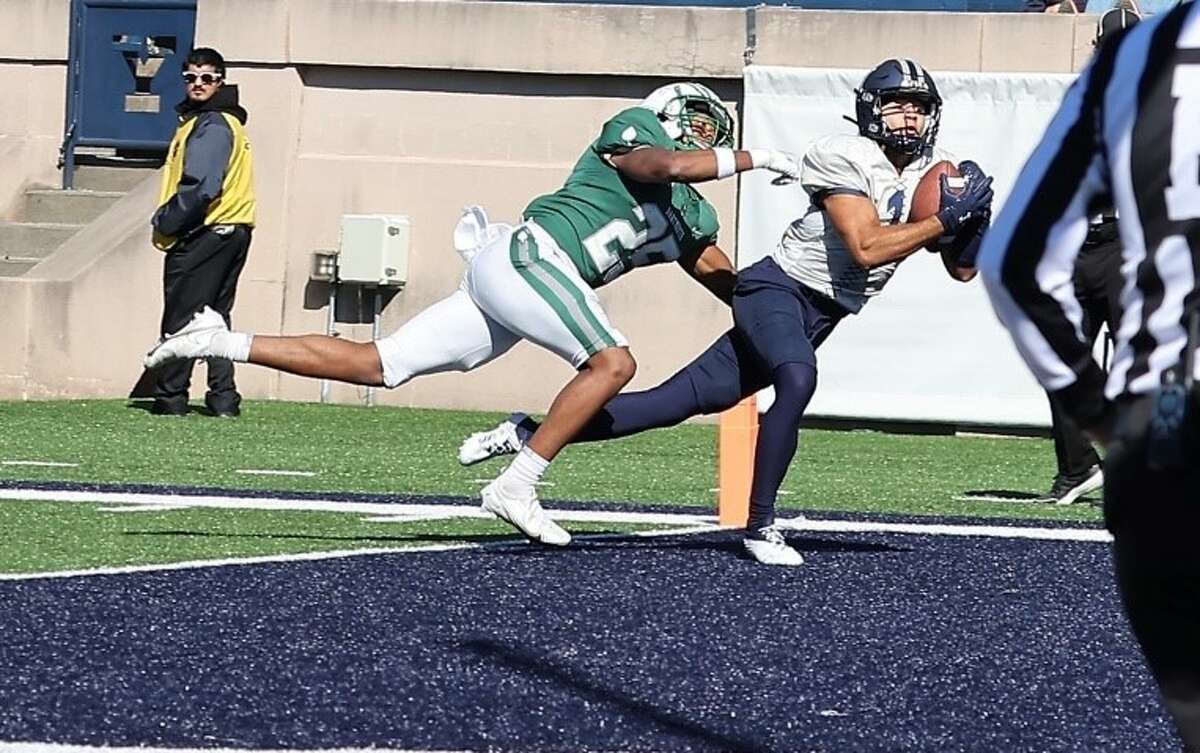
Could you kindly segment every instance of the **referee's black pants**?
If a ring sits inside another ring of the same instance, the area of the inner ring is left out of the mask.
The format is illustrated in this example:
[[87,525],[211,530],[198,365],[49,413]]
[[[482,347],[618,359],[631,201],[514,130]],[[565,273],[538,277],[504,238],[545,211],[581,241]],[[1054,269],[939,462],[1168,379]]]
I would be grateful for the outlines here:
[[[1103,324],[1107,324],[1109,332],[1115,334],[1120,323],[1121,311],[1120,297],[1124,281],[1120,271],[1121,259],[1120,239],[1084,246],[1077,260],[1073,279],[1076,293],[1082,309],[1082,330],[1087,342],[1094,345]],[[1054,441],[1058,474],[1066,476],[1079,476],[1101,461],[1090,442],[1076,424],[1062,410],[1054,399],[1050,397],[1051,433]]]
[[[1113,533],[1115,573],[1125,611],[1170,714],[1190,752],[1200,753],[1200,446],[1192,444],[1182,466],[1153,471],[1148,467],[1146,434],[1154,399],[1142,398],[1120,405],[1117,435],[1105,458],[1105,512],[1108,526]],[[1200,416],[1192,414],[1193,423],[1200,422]]]
[[[164,290],[164,307],[161,325],[162,334],[173,333],[185,325],[206,305],[223,315],[228,325],[238,281],[245,263],[251,237],[251,227],[244,225],[227,225],[202,229],[176,245],[165,256],[163,280]],[[155,385],[155,412],[177,414],[186,413],[191,376],[195,360],[168,363],[160,368]],[[208,359],[208,389],[205,402],[209,410],[216,414],[238,414],[241,399],[235,385],[233,363],[226,359]]]

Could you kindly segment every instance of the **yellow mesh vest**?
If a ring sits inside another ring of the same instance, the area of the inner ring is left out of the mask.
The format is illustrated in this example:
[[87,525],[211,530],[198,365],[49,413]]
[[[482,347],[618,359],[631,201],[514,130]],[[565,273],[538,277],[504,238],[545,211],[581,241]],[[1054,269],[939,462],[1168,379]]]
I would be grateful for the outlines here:
[[[210,204],[203,225],[239,224],[254,225],[256,208],[251,146],[243,125],[234,115],[221,113],[232,130],[233,144],[220,195]],[[158,207],[164,205],[176,194],[185,163],[187,140],[199,119],[194,117],[184,122],[177,130],[170,145],[164,167]],[[153,232],[153,244],[162,251],[169,250],[178,239]]]

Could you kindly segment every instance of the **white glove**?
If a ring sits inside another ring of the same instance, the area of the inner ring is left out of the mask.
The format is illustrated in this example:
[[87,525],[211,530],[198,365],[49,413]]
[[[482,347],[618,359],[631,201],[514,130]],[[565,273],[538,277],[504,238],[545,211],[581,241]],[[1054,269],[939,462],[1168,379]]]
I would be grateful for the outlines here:
[[796,182],[800,176],[800,166],[797,160],[792,154],[782,151],[762,149],[751,149],[750,151],[752,165],[756,169],[760,168],[769,170],[779,175],[771,181],[775,185],[784,185]]

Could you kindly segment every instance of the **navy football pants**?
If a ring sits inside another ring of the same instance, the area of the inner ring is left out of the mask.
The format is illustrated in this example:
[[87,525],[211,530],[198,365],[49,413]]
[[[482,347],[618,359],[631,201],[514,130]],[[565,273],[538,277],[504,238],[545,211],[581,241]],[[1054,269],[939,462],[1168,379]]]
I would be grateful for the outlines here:
[[721,412],[768,385],[775,386],[776,400],[761,420],[757,443],[749,529],[772,524],[777,491],[796,450],[799,422],[816,388],[816,350],[846,311],[833,301],[791,279],[772,259],[767,258],[740,272],[733,299],[734,326],[694,360],[659,386],[645,391],[620,394],[610,401],[573,441],[595,441],[622,437],[650,429],[675,425],[692,416]]

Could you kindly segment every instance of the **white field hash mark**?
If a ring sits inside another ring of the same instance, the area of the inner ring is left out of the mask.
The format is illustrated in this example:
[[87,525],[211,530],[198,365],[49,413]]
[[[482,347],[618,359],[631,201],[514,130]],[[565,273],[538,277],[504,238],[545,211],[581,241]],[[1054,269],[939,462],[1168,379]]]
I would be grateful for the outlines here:
[[0,465],[7,466],[39,467],[72,468],[79,467],[78,463],[69,462],[26,460],[5,460],[0,462]]
[[[456,518],[492,519],[493,515],[473,506],[445,504],[401,504],[288,498],[185,495],[6,488],[0,490],[0,500],[91,503],[158,508],[177,506],[209,508],[341,512],[372,516],[451,519]],[[779,526],[789,530],[819,532],[949,536],[1105,543],[1113,540],[1106,530],[1095,528],[1048,528],[1020,526],[904,523],[834,520],[814,520],[801,516],[777,521]],[[0,581],[9,581],[106,575],[268,563],[320,560],[384,554],[396,554],[526,546],[528,542],[514,541],[328,551],[118,567],[39,573],[0,574]],[[668,526],[664,529],[616,534],[577,535],[576,541],[679,535],[720,530],[716,515],[555,509],[548,511],[553,519],[563,521],[636,524]]]
[[318,475],[316,472],[310,471],[284,470],[264,469],[235,469],[235,473],[247,475],[276,476],[314,477]]

